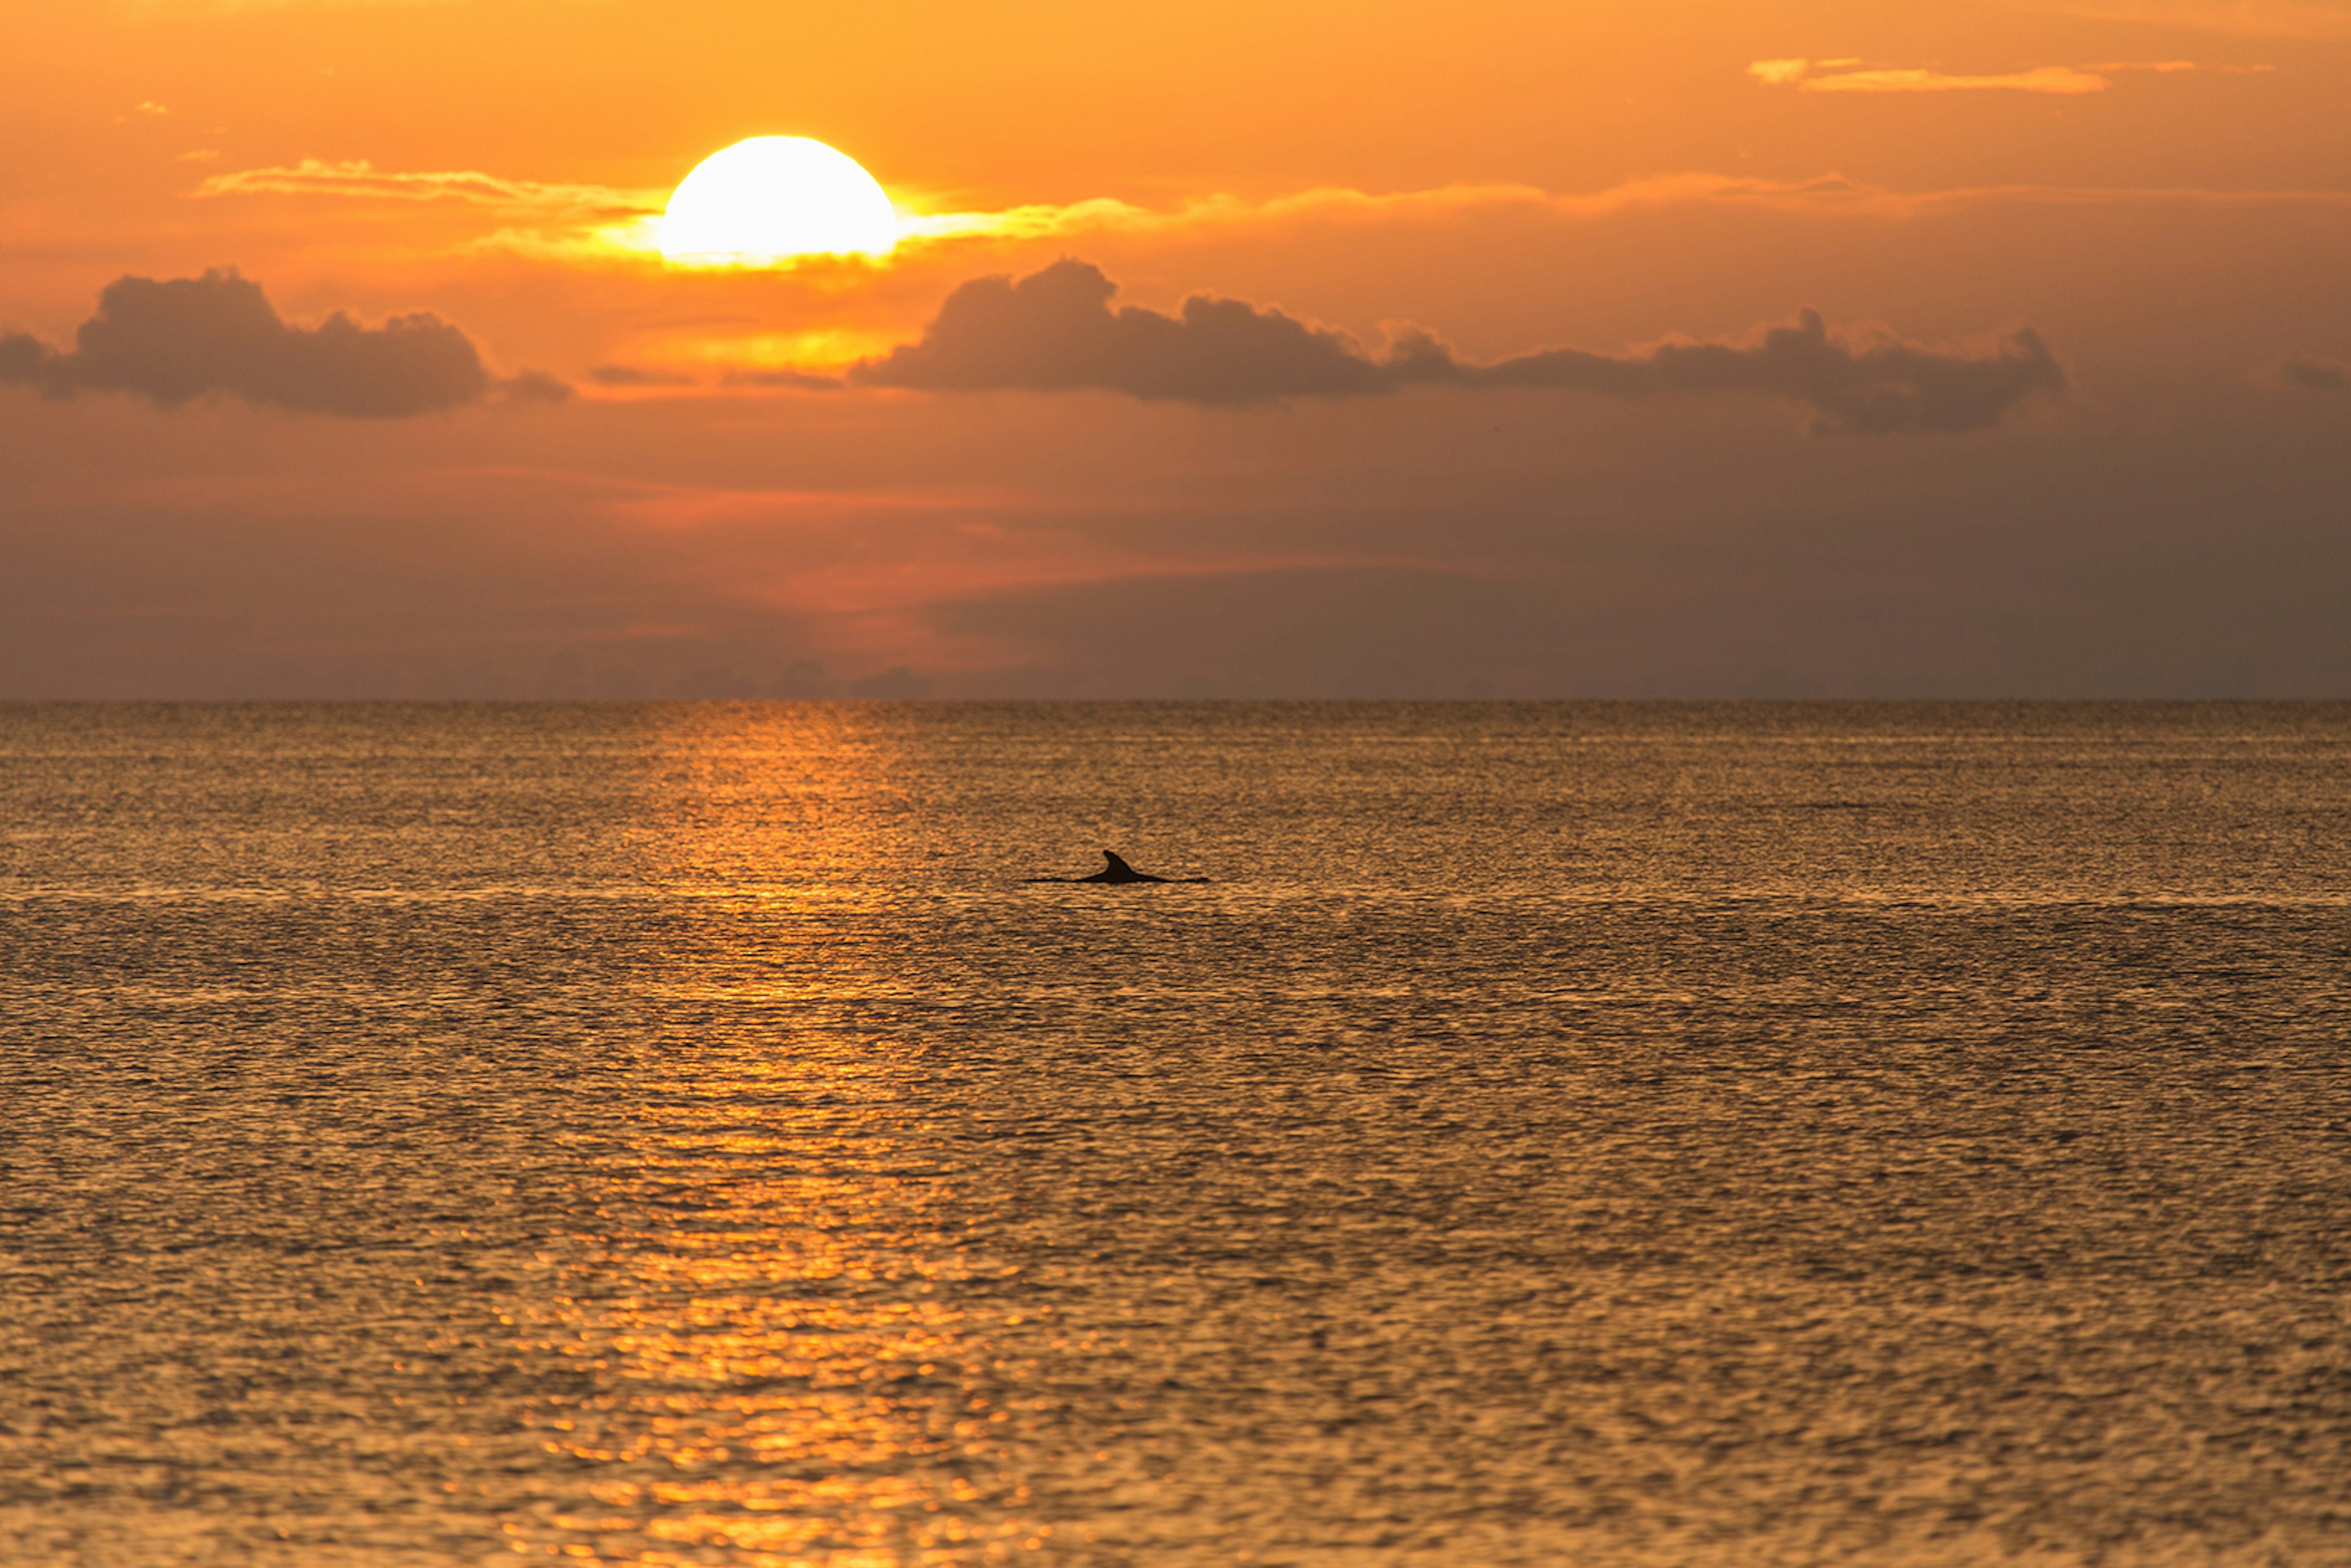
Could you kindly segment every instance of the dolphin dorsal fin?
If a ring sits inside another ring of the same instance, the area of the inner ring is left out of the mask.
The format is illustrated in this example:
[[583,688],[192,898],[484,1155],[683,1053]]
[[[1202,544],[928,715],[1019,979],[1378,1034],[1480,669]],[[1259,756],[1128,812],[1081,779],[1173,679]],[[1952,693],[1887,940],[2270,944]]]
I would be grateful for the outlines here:
[[1123,859],[1114,852],[1105,850],[1103,852],[1106,862],[1106,870],[1113,873],[1134,874],[1132,868]]

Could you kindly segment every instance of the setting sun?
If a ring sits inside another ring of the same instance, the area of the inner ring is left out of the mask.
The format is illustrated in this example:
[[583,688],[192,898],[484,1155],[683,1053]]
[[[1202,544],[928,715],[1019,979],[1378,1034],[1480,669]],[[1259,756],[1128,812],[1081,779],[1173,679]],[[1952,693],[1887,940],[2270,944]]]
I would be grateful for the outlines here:
[[881,184],[852,159],[822,142],[808,138],[770,136],[747,139],[710,156],[694,169],[673,193],[661,225],[658,247],[671,264],[692,267],[771,267],[800,256],[828,255],[883,256],[892,251],[899,237],[898,219]]

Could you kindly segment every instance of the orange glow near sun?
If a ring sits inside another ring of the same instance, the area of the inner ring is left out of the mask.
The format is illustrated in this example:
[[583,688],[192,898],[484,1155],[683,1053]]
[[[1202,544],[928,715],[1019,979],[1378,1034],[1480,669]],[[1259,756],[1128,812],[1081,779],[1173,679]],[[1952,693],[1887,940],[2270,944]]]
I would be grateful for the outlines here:
[[820,141],[801,137],[766,136],[746,140],[710,156],[694,169],[673,193],[661,224],[658,243],[664,257],[673,265],[701,267],[768,267],[812,256],[885,256],[900,240],[899,219],[885,191],[856,161]]

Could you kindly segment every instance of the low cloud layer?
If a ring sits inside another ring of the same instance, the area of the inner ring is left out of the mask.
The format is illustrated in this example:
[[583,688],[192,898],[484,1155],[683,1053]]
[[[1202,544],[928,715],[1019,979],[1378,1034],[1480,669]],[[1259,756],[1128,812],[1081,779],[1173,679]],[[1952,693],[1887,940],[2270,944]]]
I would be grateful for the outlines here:
[[2038,332],[2023,328],[1980,352],[1912,344],[1887,334],[1830,331],[1818,313],[1806,309],[1792,323],[1769,328],[1747,342],[1668,341],[1635,355],[1607,356],[1564,349],[1531,353],[1486,367],[1458,367],[1461,379],[1484,384],[1562,387],[1630,397],[1710,393],[1744,393],[1795,400],[1814,409],[1827,426],[1869,434],[1980,430],[1992,426],[2014,405],[2034,393],[2059,394],[2066,386],[2064,371]]
[[2043,340],[2027,328],[1980,351],[1929,348],[1880,334],[1831,331],[1814,311],[1738,342],[1671,340],[1623,356],[1551,349],[1482,365],[1461,361],[1444,342],[1420,332],[1404,335],[1384,357],[1373,357],[1348,337],[1243,301],[1196,295],[1175,316],[1137,307],[1112,308],[1117,286],[1092,265],[1067,259],[1025,278],[982,277],[955,290],[921,340],[850,371],[852,384],[945,391],[1096,389],[1203,404],[1243,404],[1290,398],[1378,396],[1416,385],[1561,388],[1626,398],[1728,393],[1780,397],[1813,408],[1824,427],[1872,434],[1986,429],[2026,396],[2064,390],[2064,373]]
[[264,406],[351,417],[401,417],[481,402],[496,392],[517,401],[559,401],[569,390],[539,371],[500,382],[490,377],[471,340],[459,329],[428,313],[396,317],[370,329],[338,312],[316,328],[300,328],[281,319],[259,286],[227,269],[215,269],[197,278],[158,280],[125,276],[101,292],[98,314],[77,329],[75,348],[61,352],[25,334],[0,337],[0,382],[30,384],[59,396],[85,390],[133,392],[163,407],[176,407],[209,394],[227,392]]

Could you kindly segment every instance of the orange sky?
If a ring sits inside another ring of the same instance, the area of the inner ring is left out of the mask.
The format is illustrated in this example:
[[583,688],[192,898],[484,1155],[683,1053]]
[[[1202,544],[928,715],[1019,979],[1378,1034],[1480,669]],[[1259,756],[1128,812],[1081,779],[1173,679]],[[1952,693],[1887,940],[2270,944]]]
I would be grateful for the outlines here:
[[[2351,0],[2083,0],[2078,4],[1239,5],[780,5],[765,0],[0,0],[0,695],[2345,695],[2351,685]],[[1024,214],[1012,233],[909,244],[885,263],[693,272],[600,240],[719,148],[755,134],[817,137],[863,162],[905,214]],[[228,267],[297,329],[419,315],[479,372],[404,392],[377,339],[310,340],[265,374],[235,340],[74,340],[117,278],[189,279]],[[958,287],[1072,258],[1154,317],[1114,319],[1068,268],[1021,289]]]

